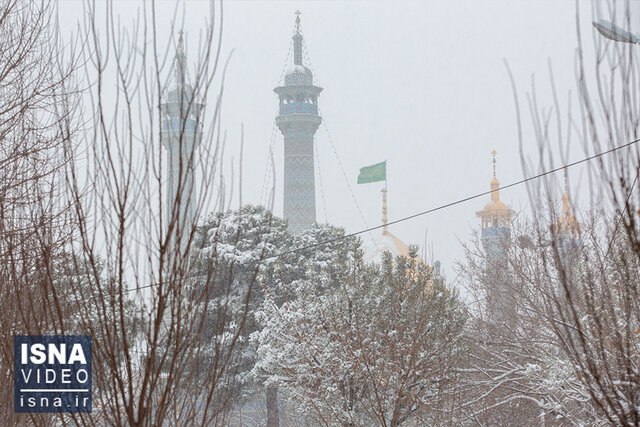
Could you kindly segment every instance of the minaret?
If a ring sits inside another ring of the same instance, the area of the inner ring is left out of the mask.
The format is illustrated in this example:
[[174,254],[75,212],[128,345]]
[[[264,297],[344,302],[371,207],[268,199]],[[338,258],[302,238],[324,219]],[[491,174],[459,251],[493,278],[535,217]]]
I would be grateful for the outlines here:
[[180,31],[177,50],[174,62],[173,81],[165,96],[165,101],[161,106],[162,119],[161,138],[162,145],[167,151],[167,169],[168,179],[166,195],[166,218],[178,219],[174,226],[178,235],[187,235],[195,216],[195,207],[196,189],[194,179],[194,173],[197,147],[202,138],[202,132],[201,113],[205,105],[195,101],[193,88],[188,84],[187,77],[186,57],[184,49],[183,31]]
[[499,198],[499,182],[496,176],[496,151],[493,149],[493,177],[490,182],[491,192],[491,203],[487,204],[483,210],[476,213],[481,219],[481,239],[486,252],[487,260],[484,285],[487,292],[487,311],[490,321],[500,324],[512,321],[516,316],[515,306],[512,301],[508,273],[508,266],[507,249],[509,244],[511,228],[511,218],[515,212],[507,207]]
[[561,249],[571,246],[577,246],[580,240],[581,234],[581,225],[573,214],[568,183],[568,168],[564,167],[564,192],[562,196],[562,214],[551,227],[552,233],[559,240]]
[[284,218],[288,220],[289,229],[295,233],[310,227],[316,220],[314,165],[314,135],[322,121],[318,113],[317,99],[322,88],[313,85],[313,76],[309,68],[303,65],[302,56],[302,49],[303,37],[300,31],[300,11],[296,15],[296,25],[293,37],[294,49],[294,63],[285,74],[283,86],[273,89],[279,95],[279,114],[276,118],[276,122],[284,137],[284,205],[283,212]]
[[499,182],[496,176],[496,156],[497,152],[493,149],[492,153],[493,159],[493,177],[490,182],[492,203],[487,204],[483,210],[475,213],[481,218],[482,239],[483,243],[488,253],[498,255],[501,253],[504,245],[510,238],[511,218],[515,212],[507,207],[499,198]]

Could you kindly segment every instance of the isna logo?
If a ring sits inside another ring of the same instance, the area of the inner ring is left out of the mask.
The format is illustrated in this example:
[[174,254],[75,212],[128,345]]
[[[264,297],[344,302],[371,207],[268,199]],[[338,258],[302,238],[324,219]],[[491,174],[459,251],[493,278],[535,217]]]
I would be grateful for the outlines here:
[[91,336],[77,335],[55,335],[45,336],[15,335],[14,340],[14,412],[19,413],[73,412],[91,412],[92,408],[91,394],[92,382],[92,343]]

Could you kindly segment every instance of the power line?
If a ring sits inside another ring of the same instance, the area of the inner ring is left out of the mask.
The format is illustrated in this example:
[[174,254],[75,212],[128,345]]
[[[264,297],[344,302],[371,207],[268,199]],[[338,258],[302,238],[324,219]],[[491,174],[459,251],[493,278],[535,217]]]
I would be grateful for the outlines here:
[[[499,187],[498,190],[502,190],[517,186],[563,170],[595,159],[629,147],[640,142],[640,138],[619,146],[567,164],[509,184]],[[367,228],[338,237],[306,246],[285,251],[272,255],[264,257],[259,260],[249,262],[243,265],[248,265],[255,264],[287,255],[312,249],[326,245],[362,234],[383,228],[385,224]],[[389,226],[403,222],[457,205],[484,196],[491,194],[493,190],[486,191],[462,198],[395,220],[389,222],[385,225]],[[127,292],[157,286],[157,284],[151,284],[127,290]]]
[[[525,183],[563,170],[598,158],[640,142],[640,138],[628,143],[582,159],[557,168],[552,169],[530,177],[525,178],[507,185],[498,187],[498,190],[508,189]],[[395,220],[389,221],[386,225],[389,226],[416,218],[431,213],[451,207],[477,198],[491,194],[494,190],[489,190],[466,197],[426,210]],[[294,249],[263,258],[265,260],[273,259],[281,256],[321,246],[351,237],[382,228],[386,226],[384,224],[347,234],[343,236],[303,247]]]

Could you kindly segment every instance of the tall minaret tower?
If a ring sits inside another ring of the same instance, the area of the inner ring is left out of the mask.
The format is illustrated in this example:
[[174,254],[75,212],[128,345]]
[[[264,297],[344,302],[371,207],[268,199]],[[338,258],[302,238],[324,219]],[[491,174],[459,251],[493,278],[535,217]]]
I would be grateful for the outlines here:
[[196,191],[194,179],[194,173],[197,147],[202,138],[202,130],[201,115],[204,105],[195,101],[193,88],[188,84],[183,32],[180,30],[177,50],[174,63],[173,81],[164,98],[164,102],[161,106],[162,119],[161,138],[162,145],[167,151],[167,170],[168,178],[166,196],[166,218],[172,218],[177,220],[173,226],[179,235],[185,235],[190,232],[190,228],[195,216],[195,205]]
[[481,219],[481,239],[487,255],[485,287],[487,291],[487,311],[491,320],[500,323],[509,322],[515,314],[515,309],[510,297],[510,281],[508,277],[508,269],[507,248],[510,240],[511,224],[511,218],[515,212],[507,207],[499,198],[499,182],[496,176],[496,150],[492,152],[493,158],[493,177],[490,182],[491,192],[491,203],[487,204],[483,210],[476,213]]
[[276,118],[276,122],[284,137],[284,218],[288,220],[289,228],[292,232],[299,232],[311,226],[316,220],[314,165],[314,135],[322,121],[318,113],[317,99],[322,88],[313,85],[313,76],[309,68],[303,65],[302,56],[303,37],[300,30],[300,11],[296,15],[296,25],[293,37],[294,49],[294,63],[287,71],[284,78],[284,85],[273,89],[279,95],[279,114]]

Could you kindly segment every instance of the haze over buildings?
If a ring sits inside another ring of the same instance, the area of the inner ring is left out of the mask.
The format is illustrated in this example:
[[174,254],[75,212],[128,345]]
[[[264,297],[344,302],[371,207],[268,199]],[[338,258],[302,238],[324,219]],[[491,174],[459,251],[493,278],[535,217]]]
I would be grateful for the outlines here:
[[[275,117],[280,115],[278,97],[271,89],[285,84],[284,74],[291,65],[296,10],[302,11],[304,44],[303,59],[316,87],[322,87],[320,122],[315,134],[314,173],[317,220],[345,227],[349,233],[380,224],[381,184],[355,185],[359,168],[387,159],[388,217],[390,221],[486,190],[491,176],[491,151],[498,151],[502,185],[521,179],[523,175],[513,95],[504,61],[512,69],[521,105],[525,160],[538,164],[525,95],[534,85],[541,105],[553,103],[548,74],[551,67],[557,88],[575,88],[574,61],[578,22],[583,35],[586,61],[592,57],[591,12],[586,4],[577,11],[574,2],[521,2],[499,1],[408,2],[230,2],[224,4],[223,57],[231,56],[225,78],[222,124],[227,131],[227,173],[231,159],[239,160],[240,125],[244,123],[243,180],[243,203],[267,204],[272,181],[270,151],[272,147],[276,174],[275,213],[283,216],[284,145]],[[461,246],[480,225],[474,213],[488,201],[488,196],[389,227],[391,232],[407,244],[429,241],[446,274],[452,275],[452,264],[463,255]],[[204,3],[192,2],[175,9],[168,4],[157,11],[159,24],[168,27],[176,15],[178,27],[184,28],[187,56],[197,43]],[[528,197],[524,186],[501,191],[501,200],[518,214],[528,214]],[[59,4],[64,25],[73,28],[80,14],[73,1]],[[571,172],[574,205],[580,207],[584,177],[581,167]],[[116,4],[123,16],[135,16],[133,8],[125,2]],[[574,142],[569,159],[583,157],[581,145]],[[558,93],[560,107],[566,108],[569,92]],[[166,32],[158,44],[169,43],[177,35]],[[562,175],[557,177],[558,202],[563,188]]]

